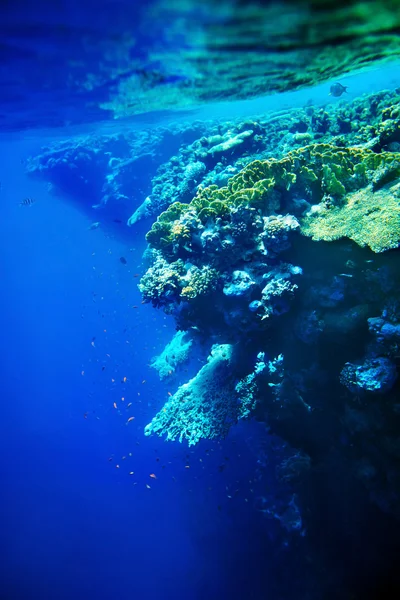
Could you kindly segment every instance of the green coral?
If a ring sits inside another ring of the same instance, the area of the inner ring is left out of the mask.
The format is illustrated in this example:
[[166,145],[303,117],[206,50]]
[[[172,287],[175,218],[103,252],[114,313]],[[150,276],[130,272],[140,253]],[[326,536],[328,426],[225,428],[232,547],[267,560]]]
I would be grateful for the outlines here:
[[342,148],[329,144],[312,144],[301,148],[293,150],[281,159],[255,160],[230,179],[226,186],[219,188],[215,185],[200,189],[189,205],[176,203],[171,205],[158,219],[147,236],[148,242],[154,247],[163,251],[168,250],[177,255],[176,248],[183,249],[188,253],[192,252],[190,244],[192,240],[191,227],[206,226],[210,219],[230,220],[231,211],[239,207],[258,209],[263,215],[268,215],[279,209],[290,198],[288,194],[309,199],[315,205],[328,198],[330,204],[340,205],[348,193],[357,191],[371,183],[375,190],[400,175],[400,154],[387,152],[377,153],[361,147]]
[[203,266],[201,269],[193,265],[188,271],[185,277],[185,284],[181,291],[181,297],[192,300],[200,296],[204,296],[215,290],[217,287],[219,279],[219,274],[217,270],[208,266]]
[[314,240],[320,240],[331,241],[346,237],[351,239],[361,246],[368,246],[375,252],[381,252],[398,247],[400,240],[400,182],[391,186],[387,186],[375,192],[369,187],[348,195],[343,205],[330,207],[320,206],[318,210],[302,220],[302,233]]
[[179,227],[179,219],[187,210],[187,205],[177,202],[175,202],[165,211],[161,213],[146,236],[146,240],[155,248],[166,248],[175,242],[180,241],[187,241],[190,237],[190,233],[188,228]]
[[186,273],[186,269],[182,260],[180,260],[170,263],[158,255],[153,265],[149,268],[141,279],[138,286],[145,302],[152,302],[156,307],[165,304],[172,303],[180,293],[182,286],[181,282],[182,278]]

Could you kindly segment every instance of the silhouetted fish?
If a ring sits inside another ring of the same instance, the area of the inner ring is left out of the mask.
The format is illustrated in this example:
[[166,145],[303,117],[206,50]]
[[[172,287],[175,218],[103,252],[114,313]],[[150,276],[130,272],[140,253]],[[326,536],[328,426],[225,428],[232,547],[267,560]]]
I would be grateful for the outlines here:
[[123,257],[120,257],[120,262],[123,264],[127,264],[127,260]]
[[120,219],[114,219],[113,222],[116,223],[121,224],[122,222],[122,220]]
[[31,206],[36,201],[32,198],[30,197],[26,197],[28,198],[24,198],[20,203],[19,206]]
[[332,85],[331,84],[329,95],[336,97],[340,97],[343,93],[347,92],[347,87],[349,86],[344,86],[340,83],[338,82]]

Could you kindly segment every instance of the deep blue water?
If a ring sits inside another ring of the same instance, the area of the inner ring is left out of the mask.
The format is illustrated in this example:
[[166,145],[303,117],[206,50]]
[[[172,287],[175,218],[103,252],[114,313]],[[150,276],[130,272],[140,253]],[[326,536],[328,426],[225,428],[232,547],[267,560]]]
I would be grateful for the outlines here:
[[[1,598],[99,598],[211,598],[234,596],[239,588],[256,599],[271,575],[268,565],[273,559],[267,537],[258,534],[266,526],[262,514],[253,509],[259,482],[253,481],[257,470],[257,426],[242,426],[224,443],[203,443],[190,452],[185,446],[143,436],[143,427],[166,398],[169,389],[159,383],[147,364],[168,340],[174,325],[161,314],[142,304],[133,274],[141,272],[142,236],[126,245],[104,229],[87,230],[92,221],[65,200],[49,195],[45,185],[26,180],[21,160],[36,144],[6,143],[1,148],[2,163],[1,278],[2,301],[1,322],[1,371],[3,410],[1,422],[2,539]],[[38,200],[24,211],[18,205],[19,199],[28,195]],[[259,557],[265,557],[265,571],[258,568]],[[129,415],[136,419],[126,424]],[[233,499],[226,497],[239,490]],[[126,266],[119,261],[126,256]]]

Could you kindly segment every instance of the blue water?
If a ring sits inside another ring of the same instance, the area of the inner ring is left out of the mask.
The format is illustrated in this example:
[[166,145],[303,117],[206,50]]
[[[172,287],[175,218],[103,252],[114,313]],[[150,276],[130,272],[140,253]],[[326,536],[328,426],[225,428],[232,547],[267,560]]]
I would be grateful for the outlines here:
[[[88,230],[91,221],[65,199],[51,197],[45,185],[26,179],[21,159],[36,148],[34,142],[4,143],[0,151],[2,157],[1,282],[2,297],[1,326],[1,350],[2,414],[1,423],[2,539],[1,598],[122,598],[214,598],[234,596],[239,588],[256,599],[271,575],[269,567],[260,573],[257,562],[262,555],[266,565],[274,560],[268,538],[258,534],[266,526],[262,514],[253,508],[259,482],[254,480],[257,469],[256,443],[261,428],[247,424],[237,429],[228,441],[202,444],[190,451],[183,445],[143,436],[143,427],[166,399],[168,388],[159,383],[147,364],[169,339],[174,325],[160,313],[142,304],[133,274],[142,272],[141,255],[145,245],[142,235],[128,244],[102,229]],[[23,211],[18,205],[19,199],[28,195],[37,198],[37,203]],[[136,419],[126,424],[129,415]],[[126,266],[119,261],[126,256]]]
[[[378,582],[382,572],[389,581],[391,566],[389,561],[397,534],[392,521],[366,500],[353,481],[341,480],[341,457],[333,453],[327,471],[314,474],[302,491],[312,515],[313,528],[292,536],[265,508],[273,505],[279,515],[292,499],[289,487],[276,481],[276,468],[285,456],[285,449],[263,424],[251,421],[234,426],[226,440],[201,442],[193,448],[143,435],[143,429],[185,378],[185,372],[171,390],[149,366],[152,357],[161,352],[176,330],[173,320],[143,302],[136,285],[145,268],[142,259],[148,222],[129,228],[104,224],[91,230],[97,215],[70,197],[52,193],[45,183],[28,178],[25,172],[27,158],[56,137],[53,131],[23,132],[0,139],[0,242],[1,246],[0,281],[0,362],[2,410],[0,420],[1,533],[0,600],[39,598],[43,600],[181,600],[261,599],[282,600],[350,600],[357,596],[341,596],[343,588],[357,589],[364,600],[370,585],[370,569]],[[196,109],[189,118],[234,117],[326,99],[328,85],[299,93],[233,105]],[[398,65],[375,76],[355,75],[342,80],[350,87],[349,100],[362,93],[400,85]],[[56,133],[61,139],[72,134],[116,130],[119,124],[101,123]],[[27,196],[36,200],[32,206],[21,208],[18,203]]]

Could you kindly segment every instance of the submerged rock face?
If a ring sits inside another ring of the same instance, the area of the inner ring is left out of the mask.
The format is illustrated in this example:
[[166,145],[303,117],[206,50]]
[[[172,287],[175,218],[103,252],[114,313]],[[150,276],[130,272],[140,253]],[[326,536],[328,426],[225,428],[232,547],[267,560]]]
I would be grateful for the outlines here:
[[[108,191],[112,181],[114,192],[96,209],[94,221],[116,210],[125,194],[125,217],[152,219],[147,236],[150,262],[139,284],[144,300],[173,316],[179,333],[152,364],[162,379],[178,386],[169,403],[153,418],[146,431],[195,444],[203,438],[224,436],[238,420],[253,416],[306,461],[312,472],[313,464],[326,465],[340,456],[350,477],[361,483],[378,506],[400,518],[400,481],[392,476],[400,442],[399,378],[400,332],[399,205],[399,94],[395,91],[364,96],[351,102],[322,107],[311,106],[227,122],[176,124],[170,131],[161,128],[123,134],[116,145],[112,138],[73,140],[46,150],[30,164],[34,174],[51,179],[54,186],[68,188],[68,176]],[[136,176],[145,178],[145,171],[131,169],[132,163],[143,166],[149,154],[152,171],[139,191]],[[217,347],[229,347],[229,360],[218,360],[214,353]],[[132,236],[137,229],[125,229]],[[270,514],[283,515],[283,509]]]
[[[139,285],[145,300],[173,315],[180,331],[197,330],[206,348],[212,338],[234,349],[235,360],[227,363],[224,379],[213,378],[210,395],[196,393],[197,405],[190,400],[191,417],[197,436],[199,419],[206,424],[211,419],[213,428],[202,427],[199,438],[225,434],[238,419],[254,416],[299,452],[305,451],[311,461],[324,461],[333,447],[378,507],[400,518],[400,504],[393,500],[400,492],[400,482],[390,477],[400,441],[400,413],[397,398],[400,333],[399,207],[400,157],[396,146],[382,146],[376,126],[372,143],[350,145],[333,143],[335,137],[300,147],[293,141],[292,149],[280,156],[249,159],[223,186],[201,185],[190,203],[173,203],[160,215],[146,236],[155,258]],[[145,432],[183,438],[179,414],[186,415],[184,404],[173,403],[173,428],[161,409]],[[174,398],[180,398],[196,378],[178,388]],[[379,96],[376,105],[383,120],[386,112]],[[190,434],[189,444],[199,441]]]

